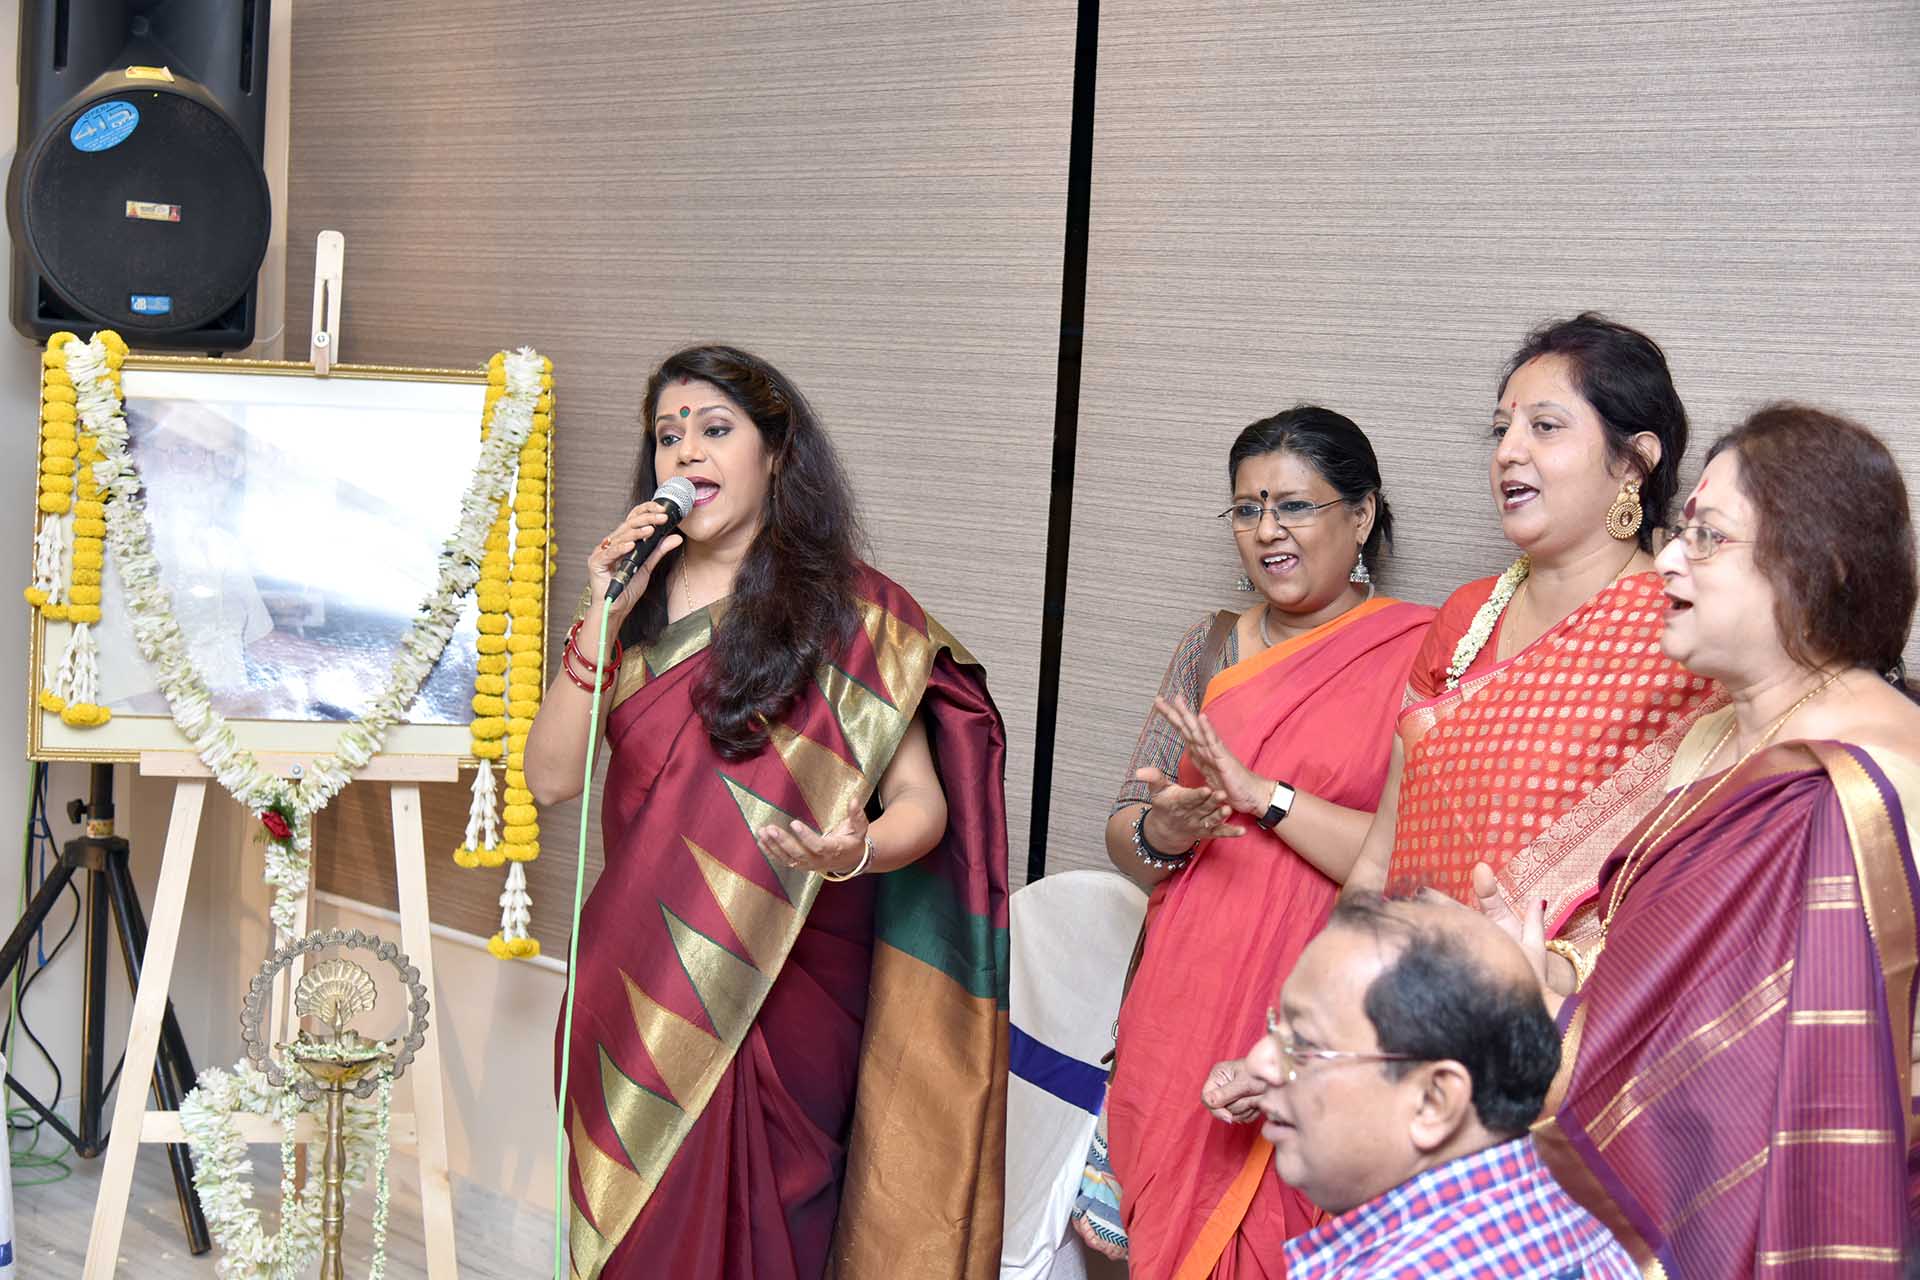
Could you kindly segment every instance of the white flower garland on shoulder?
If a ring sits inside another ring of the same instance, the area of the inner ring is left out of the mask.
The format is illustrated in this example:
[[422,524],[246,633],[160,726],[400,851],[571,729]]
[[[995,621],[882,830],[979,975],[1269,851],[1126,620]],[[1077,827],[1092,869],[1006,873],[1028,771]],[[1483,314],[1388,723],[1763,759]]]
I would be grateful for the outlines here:
[[[324,1099],[307,1103],[294,1089],[277,1087],[245,1058],[231,1070],[207,1069],[181,1104],[180,1121],[195,1159],[194,1182],[211,1236],[222,1252],[215,1271],[225,1280],[295,1280],[315,1261],[321,1249],[321,1196],[317,1178],[303,1191],[295,1186],[294,1131],[300,1114],[324,1115]],[[388,1176],[392,1078],[390,1072],[382,1078],[377,1101],[363,1104],[349,1097],[344,1113],[346,1160],[343,1185],[349,1189],[362,1185],[371,1171],[376,1185],[369,1280],[383,1280],[390,1195]],[[235,1117],[242,1114],[272,1116],[282,1126],[280,1230],[266,1235],[260,1210],[251,1205],[253,1163]]]
[[1530,557],[1523,555],[1504,571],[1495,584],[1489,598],[1476,613],[1467,631],[1457,644],[1446,672],[1445,682],[1448,690],[1456,689],[1465,673],[1485,646],[1509,603],[1530,572]]
[[140,476],[130,452],[121,396],[111,375],[108,336],[102,332],[90,342],[68,341],[64,353],[84,430],[98,437],[101,457],[94,470],[101,489],[110,496],[105,515],[110,549],[119,567],[134,634],[180,729],[222,786],[261,821],[266,845],[266,880],[276,889],[270,916],[285,941],[308,883],[312,819],[379,750],[391,728],[402,720],[453,633],[463,599],[475,586],[489,528],[503,498],[511,491],[520,450],[532,428],[535,405],[542,392],[543,359],[529,347],[504,357],[505,393],[494,407],[491,428],[462,501],[459,525],[442,550],[436,589],[423,603],[392,667],[389,683],[364,717],[346,726],[333,753],[316,759],[297,784],[271,774],[237,740],[229,721],[212,707],[211,695],[175,619],[154,552]]

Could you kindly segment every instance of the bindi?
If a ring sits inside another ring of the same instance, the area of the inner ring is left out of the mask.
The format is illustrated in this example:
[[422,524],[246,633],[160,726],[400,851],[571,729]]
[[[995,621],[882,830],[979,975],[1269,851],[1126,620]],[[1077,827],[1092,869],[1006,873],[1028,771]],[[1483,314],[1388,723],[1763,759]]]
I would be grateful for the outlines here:
[[690,406],[682,405],[679,410],[679,416],[684,419],[690,415]]

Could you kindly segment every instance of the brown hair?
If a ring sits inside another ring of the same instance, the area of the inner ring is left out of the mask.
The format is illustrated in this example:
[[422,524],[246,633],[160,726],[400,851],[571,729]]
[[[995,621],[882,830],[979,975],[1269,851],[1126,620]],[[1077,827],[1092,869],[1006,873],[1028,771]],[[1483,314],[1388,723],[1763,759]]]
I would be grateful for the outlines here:
[[1730,449],[1740,458],[1740,485],[1758,513],[1754,558],[1776,592],[1776,623],[1788,655],[1809,667],[1833,661],[1866,665],[1884,674],[1898,668],[1920,592],[1908,495],[1898,464],[1882,441],[1867,428],[1842,417],[1790,401],[1765,406],[1712,445],[1707,461]]

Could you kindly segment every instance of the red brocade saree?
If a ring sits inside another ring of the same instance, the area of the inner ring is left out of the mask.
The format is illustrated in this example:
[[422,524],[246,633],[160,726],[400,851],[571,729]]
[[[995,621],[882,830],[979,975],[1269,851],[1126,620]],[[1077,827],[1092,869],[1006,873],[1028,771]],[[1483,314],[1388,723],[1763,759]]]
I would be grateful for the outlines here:
[[[1206,843],[1189,867],[1155,887],[1141,962],[1121,1013],[1116,1062],[1107,1100],[1110,1156],[1120,1186],[1134,1280],[1246,1279],[1284,1276],[1281,1243],[1321,1221],[1319,1209],[1278,1179],[1256,1126],[1219,1123],[1198,1102],[1206,1074],[1216,1062],[1240,1056],[1263,1030],[1265,1014],[1305,945],[1326,921],[1338,887],[1288,847],[1281,837],[1242,820],[1246,835]],[[1367,809],[1376,803],[1386,776],[1393,724],[1410,662],[1434,611],[1422,606],[1377,598],[1290,642],[1267,649],[1219,673],[1208,686],[1203,708],[1227,745],[1254,771],[1344,807]],[[1182,761],[1180,782],[1200,784],[1192,762]]]
[[[1561,1010],[1566,1033],[1561,1073],[1536,1134],[1543,1155],[1565,1187],[1610,1227],[1649,1277],[1892,1277],[1900,1275],[1910,1219],[1910,1173],[1920,1134],[1911,1098],[1911,1034],[1915,997],[1916,890],[1905,806],[1920,797],[1900,792],[1866,751],[1835,743],[1790,743],[1762,751],[1641,857],[1588,982]],[[1637,830],[1606,865],[1603,896],[1641,833]],[[1668,823],[1712,785],[1695,783]]]
[[1463,587],[1444,607],[1415,665],[1408,705],[1398,721],[1404,759],[1388,891],[1406,895],[1428,885],[1472,906],[1471,871],[1476,862],[1489,862],[1516,913],[1530,900],[1546,899],[1548,933],[1589,939],[1596,918],[1587,910],[1600,863],[1661,796],[1674,752],[1697,716],[1724,701],[1716,686],[1665,658],[1658,646],[1666,600],[1660,575],[1647,571],[1612,583],[1513,658],[1496,663],[1497,629],[1455,690],[1445,690],[1442,677],[1456,644],[1491,591],[1493,579]]
[[[690,694],[706,666],[715,617],[705,610],[674,623],[623,671],[607,733],[612,748],[603,811],[607,866],[583,909],[566,1120],[571,1137],[572,1263],[575,1276],[688,1280],[855,1280],[899,1276],[987,1280],[997,1269],[1001,1233],[1007,1019],[1007,855],[1003,793],[1004,733],[977,666],[903,589],[869,568],[858,583],[862,628],[776,725],[767,748],[744,762],[713,752]],[[797,818],[824,830],[867,802],[915,714],[924,720],[949,804],[948,830],[935,850],[908,867],[839,884],[771,862],[756,849],[752,829]]]

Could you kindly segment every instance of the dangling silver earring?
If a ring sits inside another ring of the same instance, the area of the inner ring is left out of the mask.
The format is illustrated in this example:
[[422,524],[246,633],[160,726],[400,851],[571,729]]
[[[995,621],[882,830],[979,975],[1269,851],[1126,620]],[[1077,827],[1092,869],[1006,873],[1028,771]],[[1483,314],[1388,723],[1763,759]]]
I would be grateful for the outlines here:
[[1248,573],[1242,572],[1235,580],[1235,588],[1242,592],[1251,592],[1255,591],[1255,586]]
[[1350,581],[1355,584],[1371,584],[1371,576],[1364,558],[1364,552],[1362,548],[1357,554],[1355,564],[1349,575]]

